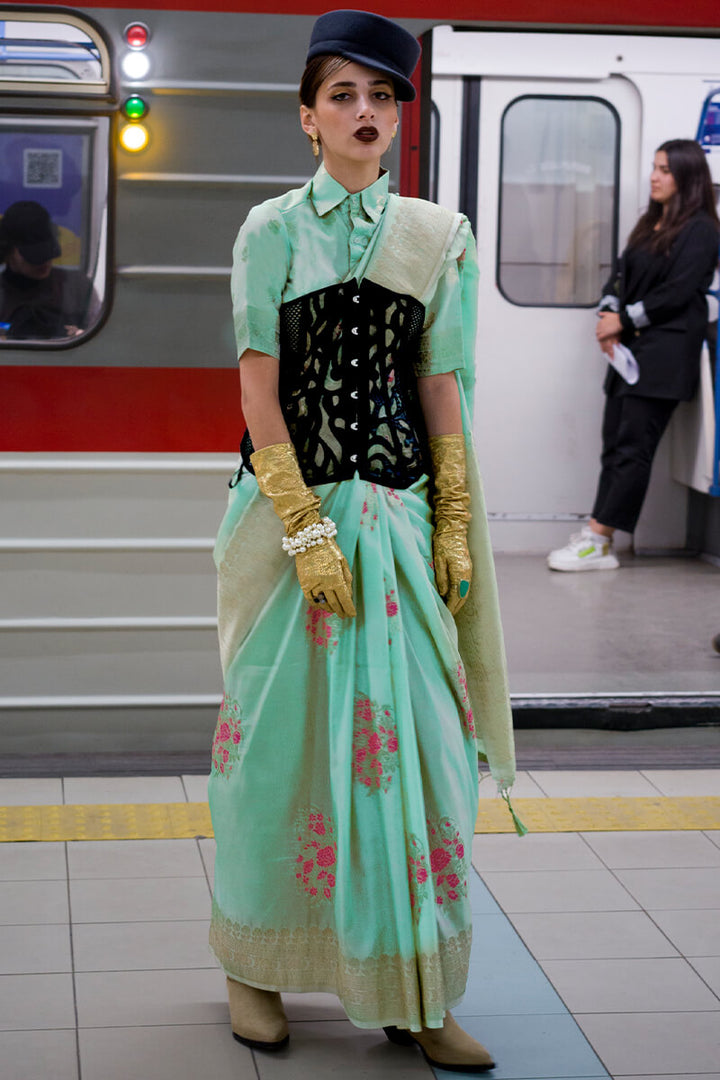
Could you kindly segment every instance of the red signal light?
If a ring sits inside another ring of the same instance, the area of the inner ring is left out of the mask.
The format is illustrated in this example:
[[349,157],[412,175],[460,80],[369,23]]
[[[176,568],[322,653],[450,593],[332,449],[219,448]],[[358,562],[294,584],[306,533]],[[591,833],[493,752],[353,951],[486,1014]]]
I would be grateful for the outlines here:
[[149,41],[150,33],[148,27],[144,24],[139,22],[130,24],[125,28],[124,35],[126,41],[129,47],[135,49],[141,49],[145,47]]

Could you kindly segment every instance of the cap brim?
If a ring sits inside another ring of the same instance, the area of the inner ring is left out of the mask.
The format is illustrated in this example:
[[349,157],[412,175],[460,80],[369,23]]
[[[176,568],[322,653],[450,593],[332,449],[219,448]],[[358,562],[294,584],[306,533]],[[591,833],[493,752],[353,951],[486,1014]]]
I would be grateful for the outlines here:
[[395,94],[398,101],[410,102],[416,99],[416,90],[412,82],[401,72],[390,65],[378,61],[377,57],[369,57],[359,52],[344,47],[336,49],[324,42],[320,47],[311,48],[307,55],[308,61],[317,55],[338,55],[350,61],[354,61],[374,70],[379,71],[390,76],[395,87]]
[[54,259],[61,255],[61,249],[59,244],[55,239],[26,244],[18,244],[17,248],[23,258],[32,265],[41,265]]

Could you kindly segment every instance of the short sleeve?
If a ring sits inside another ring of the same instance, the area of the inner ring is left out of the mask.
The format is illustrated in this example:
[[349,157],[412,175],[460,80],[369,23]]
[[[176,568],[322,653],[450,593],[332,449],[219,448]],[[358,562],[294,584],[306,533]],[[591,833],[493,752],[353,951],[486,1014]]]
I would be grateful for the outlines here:
[[290,252],[285,224],[279,211],[268,203],[253,207],[240,230],[233,249],[233,264],[231,280],[234,325],[238,358],[249,348],[279,358],[279,314],[283,293],[289,270]]
[[445,270],[441,275],[432,298],[427,304],[416,375],[420,377],[457,371],[470,373],[474,366],[478,272],[474,240],[468,220],[464,218],[447,257]]

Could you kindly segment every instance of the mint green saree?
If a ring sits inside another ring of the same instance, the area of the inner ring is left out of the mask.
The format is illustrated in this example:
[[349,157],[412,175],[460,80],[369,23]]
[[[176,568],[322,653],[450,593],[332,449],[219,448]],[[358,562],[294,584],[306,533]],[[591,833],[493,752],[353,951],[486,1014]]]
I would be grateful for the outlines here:
[[[219,619],[225,693],[213,743],[209,794],[217,851],[210,944],[227,975],[266,989],[334,992],[358,1027],[437,1027],[465,990],[471,941],[468,877],[477,806],[477,749],[486,757],[502,791],[512,784],[514,761],[497,598],[481,493],[466,411],[473,518],[470,541],[475,567],[470,597],[456,623],[437,593],[432,566],[432,520],[426,477],[399,491],[359,478],[315,487],[352,571],[357,619],[341,620],[309,606],[298,585],[293,562],[281,550],[282,525],[247,471],[232,490],[216,546],[219,587]],[[251,284],[244,269],[267,251],[268,238],[286,281],[298,280],[299,236],[316,228],[333,233],[333,268],[321,265],[325,246],[316,239],[312,264],[303,268],[308,292],[316,281],[366,275],[381,282],[403,251],[393,252],[391,238],[402,245],[403,226],[423,255],[417,274],[404,258],[403,293],[414,289],[429,315],[419,375],[456,370],[461,391],[472,384],[475,266],[467,222],[434,207],[368,189],[362,199],[331,188],[321,172],[308,187],[256,208],[255,225],[240,231],[233,280],[239,353],[248,347],[270,350],[274,329],[263,323],[263,296],[281,303],[288,291],[268,273]],[[408,203],[415,219],[397,216]],[[422,224],[434,219],[423,243]]]

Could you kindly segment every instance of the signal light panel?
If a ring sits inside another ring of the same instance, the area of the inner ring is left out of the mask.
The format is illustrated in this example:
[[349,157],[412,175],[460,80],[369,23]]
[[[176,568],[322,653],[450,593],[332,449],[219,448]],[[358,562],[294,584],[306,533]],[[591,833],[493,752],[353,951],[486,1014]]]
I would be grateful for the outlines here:
[[[122,35],[130,51],[125,54],[121,61],[122,72],[127,80],[136,81],[144,79],[150,70],[151,63],[145,49],[150,39],[150,31],[145,23],[135,22],[127,25]],[[119,131],[119,142],[123,149],[130,153],[137,153],[147,148],[150,138],[148,129],[140,122],[149,112],[149,105],[139,94],[133,93],[125,101],[122,106],[122,112],[128,121]]]

